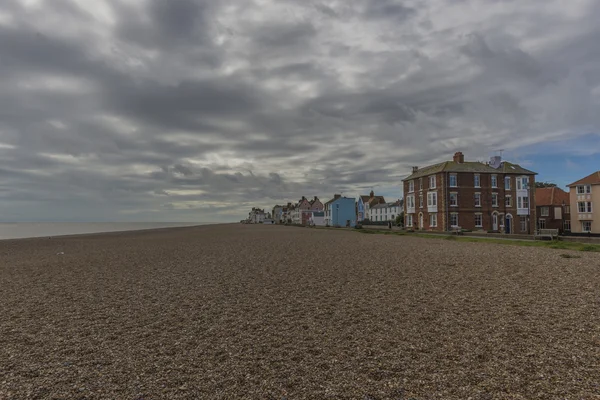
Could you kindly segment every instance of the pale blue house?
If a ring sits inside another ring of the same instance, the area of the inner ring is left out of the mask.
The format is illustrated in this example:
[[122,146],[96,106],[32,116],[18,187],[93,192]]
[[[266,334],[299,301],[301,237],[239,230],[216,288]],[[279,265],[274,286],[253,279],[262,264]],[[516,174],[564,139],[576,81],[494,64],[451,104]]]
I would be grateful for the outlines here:
[[334,198],[329,205],[330,210],[331,214],[331,225],[334,226],[347,227],[345,226],[354,227],[356,224],[356,207],[355,198],[340,197],[339,198]]

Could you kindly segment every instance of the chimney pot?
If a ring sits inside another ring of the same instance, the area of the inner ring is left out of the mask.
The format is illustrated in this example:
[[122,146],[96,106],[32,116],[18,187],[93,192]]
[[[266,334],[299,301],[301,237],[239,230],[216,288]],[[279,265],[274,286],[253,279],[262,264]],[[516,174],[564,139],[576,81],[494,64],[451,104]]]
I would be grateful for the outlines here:
[[413,166],[412,168],[412,172],[415,173],[418,171],[419,167],[417,166]]

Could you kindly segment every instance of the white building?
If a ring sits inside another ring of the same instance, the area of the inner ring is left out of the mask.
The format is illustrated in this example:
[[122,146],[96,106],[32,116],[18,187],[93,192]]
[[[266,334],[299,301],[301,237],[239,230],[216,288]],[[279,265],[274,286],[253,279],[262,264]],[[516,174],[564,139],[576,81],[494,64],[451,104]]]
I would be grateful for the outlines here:
[[262,210],[258,208],[253,207],[250,213],[249,212],[249,217],[248,219],[250,223],[255,224],[261,223],[264,222],[264,221],[267,216],[267,214],[265,214],[264,209]]
[[369,208],[368,213],[368,217],[370,221],[378,222],[395,221],[397,216],[402,212],[402,205],[400,200],[395,201],[397,202],[378,204],[373,206]]

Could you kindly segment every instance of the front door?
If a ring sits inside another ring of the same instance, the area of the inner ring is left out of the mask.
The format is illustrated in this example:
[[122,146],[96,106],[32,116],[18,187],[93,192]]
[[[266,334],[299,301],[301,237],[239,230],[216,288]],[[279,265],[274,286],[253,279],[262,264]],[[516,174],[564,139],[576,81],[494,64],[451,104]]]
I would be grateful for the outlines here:
[[423,230],[424,224],[423,220],[424,221],[423,215],[422,212],[419,216],[419,229]]
[[492,213],[492,230],[494,231],[498,231],[498,214],[494,213],[493,215]]
[[512,228],[511,224],[512,222],[512,218],[509,216],[506,217],[505,226],[505,232],[508,234],[512,233],[511,232],[511,228]]

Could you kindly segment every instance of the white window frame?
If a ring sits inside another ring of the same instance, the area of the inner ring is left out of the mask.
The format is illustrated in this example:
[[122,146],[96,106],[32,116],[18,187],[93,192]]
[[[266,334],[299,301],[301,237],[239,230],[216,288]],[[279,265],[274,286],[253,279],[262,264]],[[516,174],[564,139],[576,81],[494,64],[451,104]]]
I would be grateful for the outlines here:
[[437,176],[433,175],[429,177],[429,189],[436,189],[436,177]]
[[[484,227],[483,226],[483,218],[482,213],[475,213],[475,227],[480,228]],[[479,217],[479,223],[478,225],[477,220]]]
[[499,202],[498,193],[492,193],[492,199],[491,204],[492,202],[492,207],[499,207]]
[[423,178],[421,178],[423,177],[419,178],[419,190],[422,191],[423,189]]
[[[450,223],[451,227],[458,227],[459,225],[458,214],[457,212],[454,212],[450,213]],[[452,224],[452,220],[454,216],[456,219],[455,224]]]
[[567,231],[571,231],[571,221],[569,219],[565,219],[563,225],[563,229]]
[[419,208],[423,208],[424,206],[424,199],[423,194],[420,194],[419,197],[419,201],[420,205]]
[[[581,221],[581,224],[582,232],[587,233],[593,231],[591,230],[592,226],[592,221]],[[589,224],[589,229],[587,229],[585,228],[586,224]]]
[[498,175],[494,174],[492,175],[491,176],[491,187],[493,188],[497,188],[497,176]]
[[577,194],[590,194],[591,192],[591,185],[577,185]]
[[[458,193],[456,192],[450,192],[449,197],[449,206],[452,207],[458,207]],[[455,204],[452,204],[452,199],[454,195],[455,201],[456,199]]]
[[538,219],[538,229],[546,229],[546,219],[542,218]]
[[505,177],[505,190],[511,190],[511,178],[512,177],[509,176]]
[[[592,202],[590,201],[578,201],[578,213],[592,213],[593,211]],[[580,205],[581,205],[583,204],[584,211],[581,211],[581,209]]]
[[427,206],[430,207],[437,207],[437,192],[431,192],[427,194]]
[[481,186],[481,178],[480,174],[474,174],[474,187],[476,188],[480,188]]
[[506,195],[505,198],[505,207],[512,207],[512,195]]
[[409,188],[408,192],[410,193],[413,193],[414,191],[414,180],[410,180],[412,181],[409,181]]
[[474,194],[474,203],[475,207],[481,207],[481,193],[478,192]]
[[437,213],[432,213],[430,214],[429,215],[430,219],[429,220],[430,224],[428,225],[431,227],[437,227]]
[[[458,187],[457,174],[453,173],[455,174],[450,174],[449,183],[449,187],[455,188],[453,187]],[[452,181],[454,177],[454,185]]]
[[546,206],[542,206],[540,210],[540,216],[544,217],[548,217],[549,215],[549,210],[550,208]]
[[406,226],[409,227],[413,227],[413,215],[411,214],[407,214],[406,219]]

